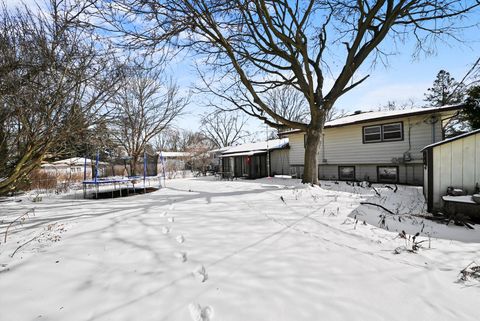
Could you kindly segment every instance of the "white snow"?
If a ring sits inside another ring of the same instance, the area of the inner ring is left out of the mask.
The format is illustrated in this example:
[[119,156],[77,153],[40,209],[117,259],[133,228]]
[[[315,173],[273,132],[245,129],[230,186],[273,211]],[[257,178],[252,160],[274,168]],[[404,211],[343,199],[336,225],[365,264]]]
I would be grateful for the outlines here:
[[466,133],[449,138],[426,146],[422,149],[422,151],[430,148],[433,147],[447,143],[453,141],[475,134],[480,133],[480,129],[478,129]]
[[[388,119],[398,117],[405,117],[411,115],[429,113],[453,111],[462,109],[464,105],[446,105],[448,106],[434,107],[418,108],[402,110],[397,110],[389,111],[391,110],[377,111],[362,111],[357,114],[350,115],[332,120],[325,123],[325,128],[332,127],[348,125],[352,124],[361,123],[369,121],[375,121],[384,119]],[[291,133],[302,132],[298,129],[293,129],[280,133],[284,135]]]
[[419,114],[429,112],[440,112],[453,109],[454,108],[460,109],[464,106],[448,105],[450,106],[432,107],[420,108],[401,110],[397,110],[389,111],[391,110],[381,111],[369,111],[340,118],[331,121],[325,122],[325,127],[331,127],[343,125],[370,120],[380,119],[389,117]]
[[[225,154],[238,153],[242,152],[261,151],[265,151],[268,149],[276,149],[283,148],[287,146],[289,141],[287,137],[282,139],[279,139],[250,143],[230,147],[226,150],[221,153]],[[229,154],[225,156],[230,156]]]
[[[480,281],[458,282],[460,271],[474,261],[480,264],[480,227],[476,225],[474,231],[463,227],[442,225],[410,214],[422,214],[425,206],[420,188],[399,186],[397,191],[381,185],[374,185],[380,196],[371,188],[324,181],[321,187],[312,187],[291,179],[266,179],[251,181],[218,181],[208,178],[169,180],[168,187],[153,193],[107,200],[80,200],[59,196],[44,197],[42,202],[34,203],[25,198],[20,202],[0,202],[0,320],[183,320],[266,320],[478,320],[478,304],[480,296]],[[397,236],[403,229],[410,237],[419,231],[422,248],[416,253],[395,250],[409,248],[413,242]],[[36,213],[11,226],[4,244],[5,228],[16,218],[32,207]],[[364,201],[379,204],[400,215],[391,215],[376,206],[359,204]],[[14,254],[10,256],[19,246],[33,239]],[[384,222],[385,229],[376,227]]]

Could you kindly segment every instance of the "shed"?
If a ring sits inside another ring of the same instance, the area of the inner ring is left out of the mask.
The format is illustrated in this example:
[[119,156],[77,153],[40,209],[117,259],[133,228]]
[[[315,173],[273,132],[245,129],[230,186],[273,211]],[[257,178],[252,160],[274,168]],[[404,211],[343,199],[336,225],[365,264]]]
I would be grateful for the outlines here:
[[460,188],[468,192],[468,194],[473,194],[480,181],[480,129],[448,139],[427,146],[423,149],[424,157],[424,194],[427,201],[427,207],[428,211],[437,210],[444,206],[442,198],[446,193],[448,187]]

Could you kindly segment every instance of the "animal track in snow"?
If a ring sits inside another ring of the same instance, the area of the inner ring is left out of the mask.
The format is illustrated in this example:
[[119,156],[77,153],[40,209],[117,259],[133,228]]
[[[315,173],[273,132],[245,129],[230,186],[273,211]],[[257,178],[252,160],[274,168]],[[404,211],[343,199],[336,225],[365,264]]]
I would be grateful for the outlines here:
[[199,266],[193,271],[193,275],[203,283],[204,282],[208,279],[208,275],[204,266],[202,265],[200,266]]
[[182,243],[184,243],[185,239],[183,235],[179,235],[176,237],[176,241],[181,244]]
[[214,311],[212,307],[211,306],[207,306],[203,307],[201,305],[192,303],[189,306],[190,315],[194,321],[209,321],[213,320],[214,315]]
[[163,211],[161,215],[164,216],[168,215],[167,214],[167,211]]
[[163,234],[167,234],[170,233],[170,228],[168,227],[164,227],[166,226],[162,227],[162,232]]
[[179,258],[179,260],[180,258],[182,262],[186,262],[187,260],[187,253],[185,252],[176,252],[175,255],[175,257]]
[[174,217],[169,217],[168,220],[169,222],[173,223],[174,221]]

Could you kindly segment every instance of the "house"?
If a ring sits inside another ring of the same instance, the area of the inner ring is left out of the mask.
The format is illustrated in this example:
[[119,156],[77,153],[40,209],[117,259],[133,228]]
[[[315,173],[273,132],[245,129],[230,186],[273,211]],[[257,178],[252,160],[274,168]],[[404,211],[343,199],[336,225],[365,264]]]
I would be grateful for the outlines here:
[[459,188],[471,194],[475,193],[480,183],[480,129],[474,131],[429,145],[423,149],[425,161],[425,167],[424,194],[427,201],[427,207],[428,211],[441,209],[444,205],[442,200],[442,196],[446,195],[448,187]]
[[[434,107],[408,110],[382,111],[370,112],[356,112],[352,115],[326,122],[318,157],[320,179],[349,180],[367,180],[372,182],[422,185],[424,175],[422,150],[425,146],[440,141],[444,138],[444,124],[463,107],[460,104],[455,106]],[[297,129],[281,133],[281,137],[288,137],[290,146],[289,161],[292,174],[296,173],[298,177],[302,177],[303,173],[305,146],[305,133]]]
[[[80,157],[74,157],[66,159],[60,160],[49,163],[43,163],[41,166],[41,171],[48,174],[53,175],[57,177],[62,177],[72,179],[83,179],[84,177],[88,178],[92,177],[92,168],[95,164],[95,160],[87,159]],[[106,175],[108,163],[104,162],[99,162],[98,171],[98,176],[101,177]]]
[[289,173],[289,158],[288,154],[289,142],[288,138],[251,143],[230,147],[221,153],[222,163],[222,172],[228,173],[234,177],[257,178],[275,175],[284,175]]
[[156,153],[159,155],[157,173],[166,173],[170,177],[174,173],[183,171],[186,169],[186,165],[188,160],[191,156],[191,154],[187,152],[173,152],[161,151]]

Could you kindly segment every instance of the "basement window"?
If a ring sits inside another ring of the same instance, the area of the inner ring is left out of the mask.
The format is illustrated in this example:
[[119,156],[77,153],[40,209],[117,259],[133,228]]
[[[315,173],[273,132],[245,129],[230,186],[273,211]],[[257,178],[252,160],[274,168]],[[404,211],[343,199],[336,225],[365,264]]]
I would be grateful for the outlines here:
[[399,171],[398,166],[378,166],[377,169],[377,174],[378,182],[387,183],[397,183],[399,178],[398,171]]
[[353,166],[339,166],[338,169],[338,174],[339,180],[351,180],[349,181],[355,180],[355,167]]

